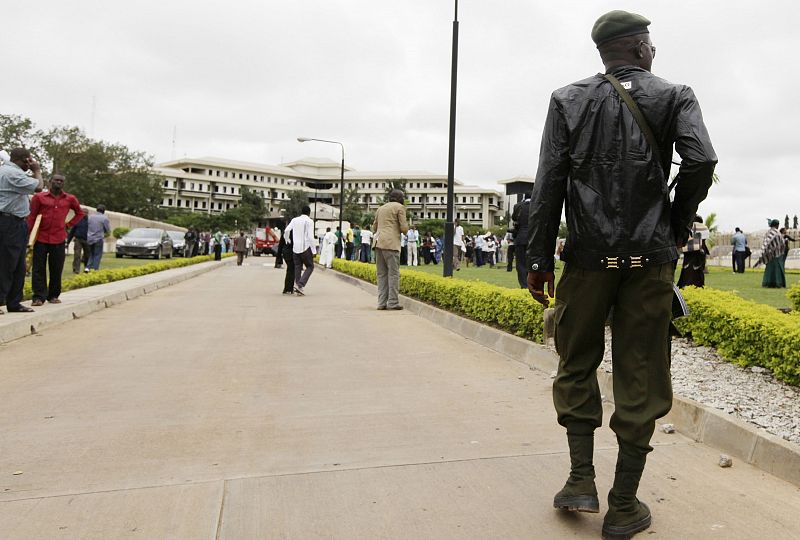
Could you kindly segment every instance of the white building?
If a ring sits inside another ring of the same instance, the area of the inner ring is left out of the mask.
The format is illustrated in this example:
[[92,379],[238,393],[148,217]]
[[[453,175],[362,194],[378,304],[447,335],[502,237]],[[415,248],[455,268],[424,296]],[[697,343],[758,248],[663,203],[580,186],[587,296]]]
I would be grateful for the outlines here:
[[[281,201],[286,200],[290,191],[300,189],[305,191],[312,203],[318,201],[335,207],[339,207],[341,164],[327,159],[308,158],[279,165],[268,165],[211,158],[184,158],[159,164],[153,171],[163,178],[164,198],[161,205],[166,208],[182,208],[200,212],[214,213],[228,210],[238,205],[243,187],[262,196],[271,216],[280,215]],[[393,181],[401,181],[405,183],[408,206],[415,221],[426,219],[446,219],[447,176],[419,171],[360,172],[346,166],[345,171],[345,190],[357,188],[362,207],[367,211],[373,211],[381,205],[387,185]],[[487,228],[498,223],[504,214],[503,195],[495,189],[464,185],[456,179],[454,188],[455,196],[455,217],[465,223],[477,224]]]

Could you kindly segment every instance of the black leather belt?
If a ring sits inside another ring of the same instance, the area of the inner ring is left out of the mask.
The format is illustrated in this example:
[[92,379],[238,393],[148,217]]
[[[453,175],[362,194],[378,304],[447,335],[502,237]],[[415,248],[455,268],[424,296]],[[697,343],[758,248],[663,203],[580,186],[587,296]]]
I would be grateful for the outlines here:
[[23,220],[26,218],[21,217],[8,213],[4,212],[0,212],[0,216],[5,217],[9,217],[18,220]]

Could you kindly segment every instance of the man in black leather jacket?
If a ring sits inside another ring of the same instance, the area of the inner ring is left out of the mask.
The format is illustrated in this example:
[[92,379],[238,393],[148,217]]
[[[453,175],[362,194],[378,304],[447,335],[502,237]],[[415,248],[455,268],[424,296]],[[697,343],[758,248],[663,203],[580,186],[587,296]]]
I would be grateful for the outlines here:
[[[627,538],[651,525],[650,510],[635,497],[657,419],[669,412],[672,400],[670,377],[670,324],[674,265],[700,202],[706,197],[717,160],[696,99],[690,87],[671,83],[649,73],[657,49],[651,44],[646,17],[616,10],[599,18],[591,32],[608,74],[614,75],[630,93],[654,133],[659,152],[655,152],[624,100],[602,73],[556,90],[552,95],[542,141],[530,212],[528,252],[528,287],[534,299],[547,306],[554,293],[554,250],[562,209],[565,203],[569,234],[561,257],[566,263],[555,304],[555,341],[560,360],[553,391],[559,423],[566,428],[571,460],[571,473],[564,488],[554,497],[555,508],[598,513],[599,509],[592,458],[594,430],[602,425],[601,396],[595,372],[604,354],[604,324],[613,306],[613,367],[615,411],[609,422],[617,436],[619,451],[614,484],[608,495],[609,508],[602,527],[605,538]],[[674,199],[671,203],[668,182],[673,146],[682,159]]]

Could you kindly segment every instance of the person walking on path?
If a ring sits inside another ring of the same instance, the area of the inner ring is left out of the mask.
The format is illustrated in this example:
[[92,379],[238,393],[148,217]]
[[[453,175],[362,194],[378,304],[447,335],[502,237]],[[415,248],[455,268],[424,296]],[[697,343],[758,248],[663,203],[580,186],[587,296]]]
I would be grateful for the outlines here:
[[[35,194],[30,203],[30,213],[27,218],[28,230],[32,230],[37,217],[42,216],[33,250],[31,285],[33,292],[31,305],[35,307],[42,306],[46,300],[51,303],[60,303],[59,298],[62,286],[62,274],[66,254],[67,234],[66,228],[71,228],[81,221],[85,215],[76,197],[64,191],[65,176],[57,174],[51,177],[48,191]],[[66,219],[71,209],[75,214],[67,224]]]
[[313,258],[316,253],[316,246],[313,232],[314,226],[313,222],[310,217],[311,208],[307,205],[302,208],[302,214],[292,219],[283,234],[292,233],[292,247],[295,277],[295,281],[294,292],[302,296],[305,294],[305,288],[314,269],[314,262]]
[[769,223],[770,228],[765,235],[762,245],[762,253],[754,267],[757,267],[762,264],[766,265],[762,281],[762,287],[769,288],[785,288],[786,284],[783,254],[785,249],[785,243],[782,235],[778,229],[780,222],[776,219],[772,219]]
[[700,288],[704,287],[705,279],[706,259],[709,252],[705,240],[709,233],[708,229],[703,223],[702,217],[698,215],[695,218],[691,233],[686,244],[682,249],[683,255],[683,261],[677,287],[694,286]]
[[[661,79],[650,73],[655,53],[645,16],[616,10],[599,17],[591,32],[608,75],[599,74],[552,92],[541,143],[538,169],[530,203],[527,286],[534,299],[547,307],[554,292],[554,252],[563,206],[567,204],[568,236],[561,258],[565,262],[555,305],[555,344],[560,360],[553,386],[553,398],[559,424],[566,428],[572,467],[564,488],[554,496],[553,506],[566,511],[599,512],[593,457],[594,430],[602,426],[602,397],[595,374],[604,354],[604,325],[612,309],[614,412],[609,422],[619,445],[616,471],[602,528],[603,538],[627,538],[651,526],[651,512],[636,496],[657,419],[665,415],[673,404],[670,377],[670,327],[675,263],[700,202],[706,198],[717,161],[695,95],[689,87]],[[673,202],[667,198],[672,146],[682,158]]]
[[362,241],[361,234],[361,230],[359,226],[355,225],[353,229],[353,254],[352,261],[360,261],[361,251],[361,245]]
[[88,214],[85,208],[82,207],[84,214],[83,218],[69,230],[66,242],[67,247],[74,240],[73,249],[72,270],[74,274],[79,274],[82,268],[88,267],[89,249],[87,240],[88,228]]
[[378,208],[372,227],[376,240],[375,246],[378,294],[378,310],[403,310],[399,302],[399,280],[400,238],[402,233],[407,233],[409,229],[406,217],[406,210],[404,204],[404,192],[398,189],[393,189],[389,194],[387,203]]
[[[23,148],[13,148],[9,154],[9,159],[0,166],[0,306],[6,305],[8,312],[31,312],[35,310],[21,304],[25,278],[25,258],[28,239],[28,229],[26,219],[30,212],[29,196],[43,190],[43,180],[39,164],[31,156],[30,152]],[[25,174],[30,170],[33,176]],[[5,312],[0,308],[0,315]]]
[[243,231],[240,231],[240,235],[233,240],[233,250],[237,257],[237,266],[241,266],[243,262],[247,249],[247,239]]
[[731,243],[733,247],[732,253],[733,263],[733,273],[744,273],[744,265],[748,250],[747,239],[739,227],[736,227],[734,235],[732,236]]
[[342,258],[343,246],[343,235],[339,226],[337,226],[334,234],[336,238],[335,247],[334,252],[335,258]]
[[104,205],[98,205],[96,209],[96,213],[89,216],[88,221],[87,244],[88,242],[90,254],[88,266],[85,270],[86,273],[91,270],[98,271],[103,253],[105,237],[110,233],[110,223],[108,218],[105,214],[105,209]]
[[284,230],[284,234],[282,234],[278,245],[278,252],[285,261],[286,267],[284,285],[282,294],[287,295],[292,295],[294,292],[295,275],[293,255],[291,241],[291,232],[287,233]]

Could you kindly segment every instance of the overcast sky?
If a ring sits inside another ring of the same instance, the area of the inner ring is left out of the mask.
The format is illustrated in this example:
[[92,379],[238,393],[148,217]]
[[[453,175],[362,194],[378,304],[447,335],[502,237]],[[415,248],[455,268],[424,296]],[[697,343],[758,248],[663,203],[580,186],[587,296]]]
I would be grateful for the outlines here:
[[[343,141],[348,165],[362,171],[417,170],[447,174],[453,0],[229,0],[225,2],[170,0],[127,2],[42,0],[25,4],[13,18],[5,17],[0,40],[6,53],[0,95],[0,113],[28,116],[39,126],[80,125],[89,135],[153,154],[157,162],[176,157],[212,156],[273,164],[311,156],[339,160],[339,146],[296,142],[298,135]],[[652,72],[666,79],[694,87],[720,162],[717,169],[720,179],[699,211],[717,213],[721,230],[740,226],[747,231],[766,228],[766,217],[800,214],[798,130],[800,114],[797,98],[800,7],[793,1],[602,1],[462,0],[459,4],[460,31],[456,163],[456,177],[466,183],[490,186],[500,179],[535,174],[540,138],[550,93],[555,89],[603,70],[589,33],[596,17],[614,8],[638,12],[652,20],[651,37],[658,50]],[[173,151],[173,128],[178,135]]]

